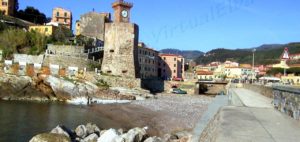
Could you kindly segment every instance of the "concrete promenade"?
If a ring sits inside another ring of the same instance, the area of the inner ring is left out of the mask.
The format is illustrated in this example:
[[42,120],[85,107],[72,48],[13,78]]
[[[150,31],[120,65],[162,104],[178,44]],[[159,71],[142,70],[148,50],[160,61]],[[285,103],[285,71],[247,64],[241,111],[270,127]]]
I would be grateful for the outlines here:
[[230,91],[232,103],[230,106],[226,106],[221,108],[219,121],[216,129],[217,135],[215,140],[218,142],[300,142],[300,122],[297,121],[274,109],[271,103],[272,99],[263,96],[259,94],[249,90],[241,88],[232,88]]

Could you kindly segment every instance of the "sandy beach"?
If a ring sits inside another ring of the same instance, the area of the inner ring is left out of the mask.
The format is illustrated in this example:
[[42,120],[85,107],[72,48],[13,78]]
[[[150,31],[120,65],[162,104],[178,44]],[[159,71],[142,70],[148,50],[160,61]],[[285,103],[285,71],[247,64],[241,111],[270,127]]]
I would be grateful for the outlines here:
[[[150,99],[142,101],[134,101],[130,103],[126,104],[94,105],[91,108],[91,110],[96,112],[118,123],[124,129],[128,129],[134,127],[142,127],[149,126],[149,135],[154,135],[161,136],[168,133],[185,130],[191,130],[195,126],[196,122],[200,119],[202,115],[206,110],[208,105],[213,99],[212,97],[202,96],[181,95],[169,94],[158,94],[155,99]],[[104,123],[102,126],[106,126]]]

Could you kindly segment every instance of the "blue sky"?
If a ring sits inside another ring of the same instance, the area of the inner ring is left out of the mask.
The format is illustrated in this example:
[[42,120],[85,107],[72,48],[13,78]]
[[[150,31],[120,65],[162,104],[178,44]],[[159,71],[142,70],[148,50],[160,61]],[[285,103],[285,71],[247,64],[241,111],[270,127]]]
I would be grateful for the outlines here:
[[[140,29],[140,41],[144,42],[149,46],[158,50],[166,48],[173,48],[187,50],[198,50],[206,52],[215,48],[227,48],[231,49],[256,47],[263,44],[284,43],[300,41],[300,9],[299,11],[300,1],[292,0],[202,0],[127,0],[134,3],[131,16],[131,22],[138,24]],[[28,6],[33,6],[50,17],[52,9],[59,6],[73,11],[73,23],[81,17],[79,16],[94,9],[98,12],[113,12],[111,5],[115,0],[19,0],[21,10]]]

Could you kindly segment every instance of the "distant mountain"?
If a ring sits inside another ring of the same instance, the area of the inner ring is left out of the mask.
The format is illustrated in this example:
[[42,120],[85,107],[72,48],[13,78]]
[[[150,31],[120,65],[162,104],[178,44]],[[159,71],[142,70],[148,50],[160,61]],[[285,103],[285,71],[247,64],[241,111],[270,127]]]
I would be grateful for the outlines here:
[[186,59],[188,60],[192,60],[195,59],[204,54],[203,52],[196,50],[186,50],[170,49],[163,49],[159,51],[161,52],[159,53],[170,54],[177,54],[182,56]]
[[253,49],[256,49],[255,56],[255,64],[265,64],[263,65],[278,63],[281,55],[284,50],[285,47],[288,47],[289,49],[290,54],[300,53],[300,41],[299,43],[279,44],[266,44],[255,48],[241,49],[232,50],[228,49],[221,48],[212,50],[200,56],[195,61],[199,64],[207,64],[214,61],[218,61],[223,62],[227,60],[235,61],[241,63],[243,63],[252,64],[252,60],[253,52],[252,54]]

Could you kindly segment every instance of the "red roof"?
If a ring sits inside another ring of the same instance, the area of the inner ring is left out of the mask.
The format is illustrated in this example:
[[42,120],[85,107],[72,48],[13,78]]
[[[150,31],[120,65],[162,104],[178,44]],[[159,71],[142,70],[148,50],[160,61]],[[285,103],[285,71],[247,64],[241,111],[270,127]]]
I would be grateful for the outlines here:
[[197,75],[213,75],[213,72],[209,71],[197,71]]

